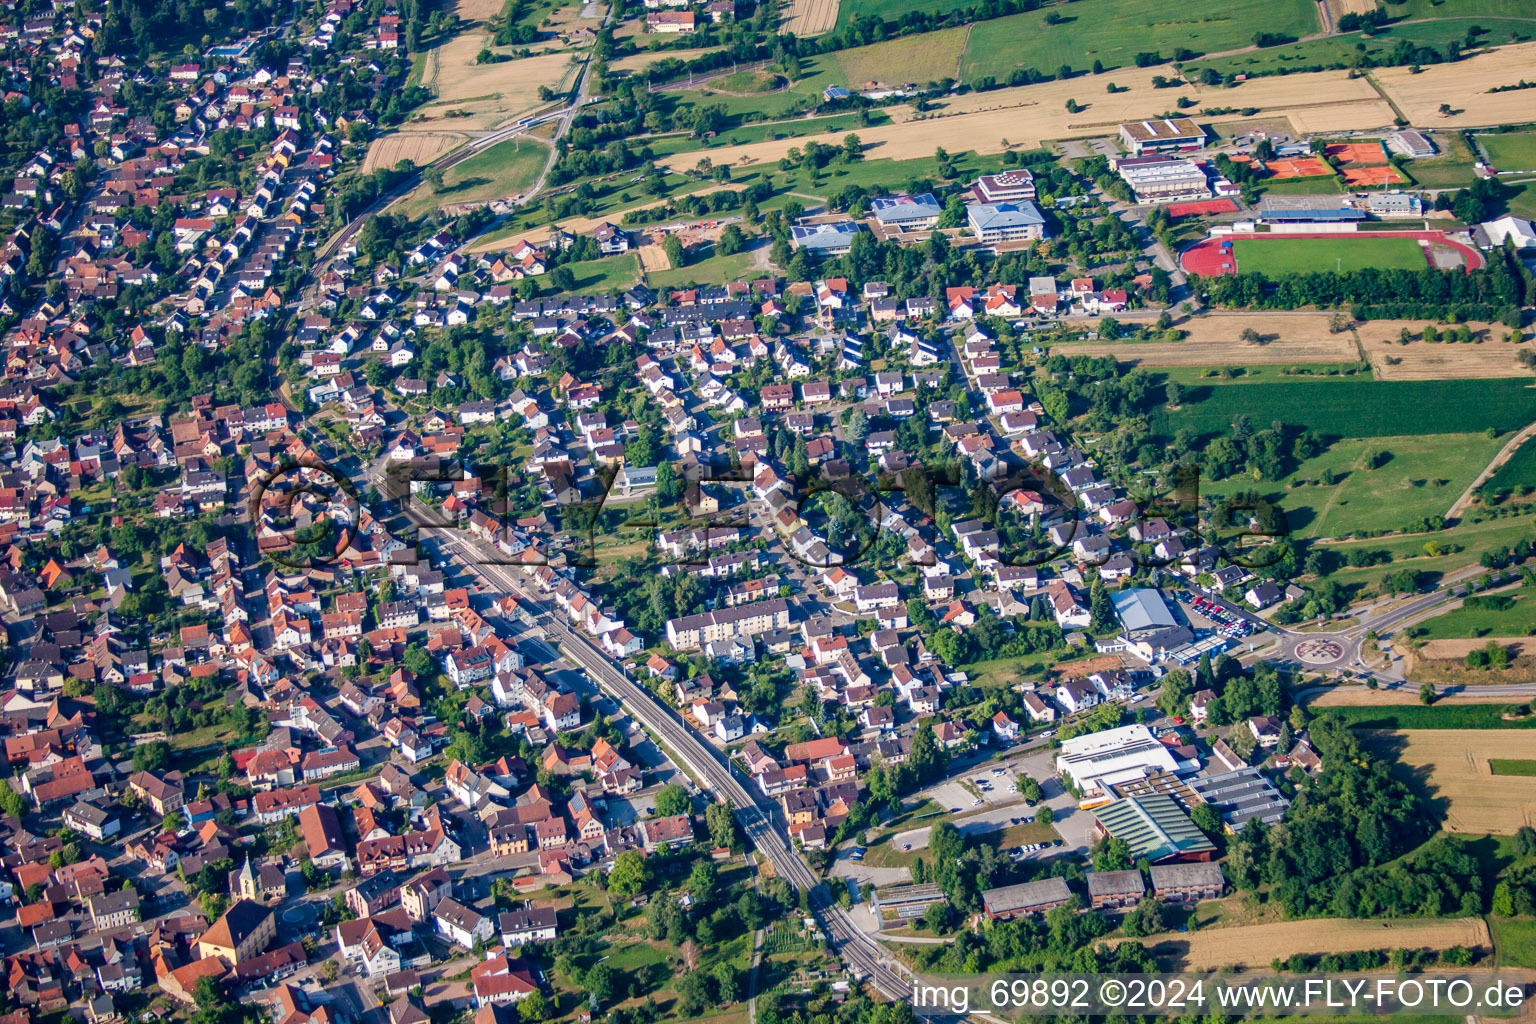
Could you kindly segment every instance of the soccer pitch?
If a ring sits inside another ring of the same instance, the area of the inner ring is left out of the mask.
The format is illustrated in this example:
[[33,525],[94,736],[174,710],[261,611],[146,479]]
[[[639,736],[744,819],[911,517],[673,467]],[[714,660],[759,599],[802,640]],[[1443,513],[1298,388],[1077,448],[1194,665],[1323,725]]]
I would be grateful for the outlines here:
[[1239,273],[1262,273],[1272,277],[1288,274],[1333,271],[1349,272],[1368,268],[1421,270],[1428,265],[1423,250],[1417,240],[1409,238],[1363,238],[1342,236],[1337,238],[1287,238],[1239,239],[1233,245]]

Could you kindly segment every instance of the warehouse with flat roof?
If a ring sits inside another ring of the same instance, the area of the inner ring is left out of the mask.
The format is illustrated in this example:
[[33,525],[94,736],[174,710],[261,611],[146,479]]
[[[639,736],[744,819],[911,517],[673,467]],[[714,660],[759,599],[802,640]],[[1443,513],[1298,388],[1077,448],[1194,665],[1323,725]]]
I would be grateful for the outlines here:
[[1160,772],[1175,773],[1183,766],[1169,747],[1158,740],[1145,725],[1134,724],[1068,739],[1062,742],[1056,761],[1057,772],[1085,799],[1107,796],[1107,787],[1118,782],[1145,777]]
[[984,909],[989,918],[995,920],[1006,920],[1045,913],[1067,903],[1073,895],[1063,878],[1053,877],[1036,881],[986,890],[982,894]]
[[1205,130],[1188,117],[1160,118],[1119,124],[1120,138],[1126,149],[1133,154],[1174,150],[1192,150],[1202,148],[1205,138]]
[[1224,826],[1229,833],[1237,833],[1248,821],[1256,818],[1267,826],[1279,821],[1290,802],[1256,767],[1249,766],[1230,772],[1191,779],[1188,783],[1189,788],[1198,799],[1213,806],[1220,815]]
[[1215,854],[1215,846],[1170,795],[1154,794],[1149,796],[1124,798],[1094,809],[1095,831],[1102,836],[1110,836],[1125,842],[1130,849],[1133,860],[1145,859],[1154,864],[1169,861],[1207,861]]

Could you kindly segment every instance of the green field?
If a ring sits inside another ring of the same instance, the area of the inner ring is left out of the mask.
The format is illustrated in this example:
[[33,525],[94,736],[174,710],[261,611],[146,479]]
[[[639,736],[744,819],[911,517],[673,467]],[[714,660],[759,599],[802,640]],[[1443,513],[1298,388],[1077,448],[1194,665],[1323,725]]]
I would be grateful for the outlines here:
[[726,256],[711,256],[678,268],[646,274],[647,284],[654,289],[675,288],[690,284],[720,284],[765,275],[766,271],[758,270],[752,252],[741,252]]
[[485,201],[514,195],[525,190],[536,182],[550,154],[548,145],[529,139],[513,139],[492,146],[456,164],[445,172],[442,191],[434,191],[430,185],[423,184],[408,197],[404,207],[411,216],[419,216],[433,208],[448,204]]
[[[1426,517],[1443,514],[1501,444],[1481,434],[1444,434],[1344,439],[1297,468],[1289,479],[1302,485],[1270,488],[1265,495],[1285,510],[1293,535],[1307,539],[1323,537],[1342,538],[1358,533],[1401,530]],[[1213,495],[1253,489],[1253,480],[1239,477],[1219,482],[1202,483],[1202,490]],[[1391,456],[1374,469],[1367,468],[1368,456],[1385,452]],[[1334,484],[1321,483],[1325,472],[1334,474]]]
[[1523,486],[1536,487],[1536,438],[1525,443],[1497,470],[1491,476],[1484,486],[1494,491],[1511,490]]
[[640,278],[640,265],[638,256],[634,251],[590,261],[572,263],[567,265],[574,277],[574,290],[584,292],[624,291],[638,283]]
[[1460,132],[1438,132],[1430,136],[1438,149],[1437,156],[1409,161],[1406,166],[1408,172],[1417,184],[1430,187],[1466,186],[1474,180],[1474,163],[1476,158]]
[[1536,132],[1477,135],[1474,140],[1487,152],[1490,161],[1500,172],[1519,171],[1536,171]]
[[1204,54],[1249,47],[1256,27],[1298,38],[1319,31],[1315,5],[1301,0],[1193,0],[1174,6],[1152,0],[1080,0],[1051,10],[1063,19],[1057,25],[1047,25],[1044,10],[1014,15],[986,22],[983,30],[972,31],[960,74],[967,83],[988,75],[1005,82],[1016,68],[1032,68],[1051,75],[1064,63],[1079,71],[1088,70],[1097,59],[1106,69],[1133,65],[1138,52],[1156,52],[1170,60],[1177,48],[1184,47]]
[[1536,777],[1536,760],[1490,759],[1491,774],[1505,776]]
[[[1328,549],[1343,557],[1356,550],[1383,551],[1392,556],[1393,562],[1365,567],[1340,567],[1332,576],[1342,585],[1352,587],[1377,585],[1389,573],[1405,568],[1412,568],[1433,579],[1477,563],[1482,553],[1501,547],[1508,547],[1530,536],[1531,523],[1523,517],[1486,520],[1478,523],[1465,518],[1453,527],[1428,537],[1421,535],[1400,535],[1328,545]],[[1463,550],[1432,556],[1426,553],[1425,544],[1432,540],[1440,544],[1458,546]]]
[[[1247,74],[1285,74],[1349,66],[1362,45],[1365,53],[1378,58],[1391,52],[1401,39],[1419,45],[1443,48],[1450,41],[1463,42],[1468,28],[1476,25],[1487,31],[1479,37],[1480,42],[1490,44],[1517,42],[1536,37],[1536,19],[1530,18],[1528,5],[1524,17],[1479,17],[1442,15],[1437,8],[1430,13],[1406,16],[1434,18],[1439,20],[1404,20],[1370,36],[1357,32],[1317,38],[1297,43],[1245,52],[1231,56],[1197,60],[1183,66],[1188,74],[1209,67],[1224,75]],[[1400,17],[1401,8],[1390,7],[1393,17]]]
[[1517,592],[1509,595],[1515,602],[1513,607],[1501,611],[1489,608],[1458,608],[1427,620],[1413,628],[1413,636],[1425,639],[1463,639],[1485,637],[1517,637],[1531,635],[1536,628],[1536,596],[1527,593]]
[[1190,389],[1181,408],[1171,413],[1160,407],[1153,411],[1154,426],[1167,437],[1181,427],[1202,435],[1228,432],[1235,416],[1244,415],[1261,428],[1276,420],[1309,429],[1326,437],[1362,438],[1475,432],[1492,428],[1500,432],[1515,430],[1536,419],[1536,392],[1521,378],[1485,380],[1401,381],[1392,382],[1345,380],[1258,383],[1242,387],[1198,387]]
[[1317,712],[1342,719],[1348,725],[1355,728],[1406,730],[1522,729],[1536,727],[1536,714],[1512,721],[1503,719],[1504,704],[1492,704],[1425,706],[1414,704],[1401,705],[1317,708]]
[[1287,274],[1332,271],[1348,272],[1371,268],[1392,269],[1423,269],[1426,265],[1424,251],[1416,240],[1407,238],[1341,238],[1294,238],[1238,239],[1234,245],[1237,267],[1241,273],[1263,273],[1273,278]]
[[1513,967],[1536,968],[1536,920],[1489,918],[1488,923],[1494,944],[1497,965],[1501,967]]

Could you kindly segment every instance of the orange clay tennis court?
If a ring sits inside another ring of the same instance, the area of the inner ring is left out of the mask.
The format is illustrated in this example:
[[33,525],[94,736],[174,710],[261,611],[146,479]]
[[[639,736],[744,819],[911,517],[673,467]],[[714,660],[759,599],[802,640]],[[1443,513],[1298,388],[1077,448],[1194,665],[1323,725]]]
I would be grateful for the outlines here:
[[1356,164],[1367,165],[1384,163],[1387,159],[1385,151],[1379,141],[1369,143],[1337,143],[1327,145],[1325,151],[1328,156],[1336,158],[1344,165]]
[[1378,166],[1374,167],[1348,167],[1341,169],[1346,187],[1375,187],[1402,183],[1406,180],[1396,168],[1391,166]]
[[1266,162],[1270,177],[1277,179],[1298,178],[1333,175],[1333,169],[1320,157],[1275,158]]

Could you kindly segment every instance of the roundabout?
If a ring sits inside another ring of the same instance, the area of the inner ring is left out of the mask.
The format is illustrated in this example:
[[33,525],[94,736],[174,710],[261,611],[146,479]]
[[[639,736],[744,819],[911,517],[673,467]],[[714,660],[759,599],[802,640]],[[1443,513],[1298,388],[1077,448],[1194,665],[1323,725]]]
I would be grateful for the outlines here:
[[1296,644],[1293,650],[1293,656],[1304,664],[1321,667],[1335,665],[1345,657],[1346,652],[1344,644],[1338,640],[1324,637],[1305,639]]

